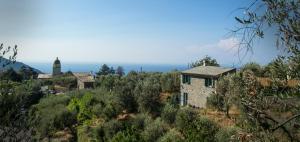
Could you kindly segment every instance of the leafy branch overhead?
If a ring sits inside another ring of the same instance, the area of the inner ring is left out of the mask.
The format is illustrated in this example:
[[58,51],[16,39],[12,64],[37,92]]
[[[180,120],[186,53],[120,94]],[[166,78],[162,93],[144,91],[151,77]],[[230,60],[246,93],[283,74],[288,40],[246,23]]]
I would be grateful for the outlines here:
[[[17,54],[17,46],[16,44],[13,48],[10,46],[9,45],[6,49],[3,44],[2,42],[0,45],[0,62],[2,65],[2,67],[4,67],[12,63],[15,63]],[[3,58],[7,58],[9,60],[3,60]]]
[[235,19],[238,23],[238,26],[231,31],[233,35],[240,38],[241,43],[240,44],[240,48],[246,48],[248,52],[248,50],[252,50],[253,44],[256,38],[264,38],[265,33],[267,29],[271,29],[274,33],[277,38],[276,43],[277,47],[282,47],[288,51],[299,50],[300,36],[300,0],[255,0],[247,7],[240,8],[239,10],[243,10],[244,14],[241,16],[235,17]]

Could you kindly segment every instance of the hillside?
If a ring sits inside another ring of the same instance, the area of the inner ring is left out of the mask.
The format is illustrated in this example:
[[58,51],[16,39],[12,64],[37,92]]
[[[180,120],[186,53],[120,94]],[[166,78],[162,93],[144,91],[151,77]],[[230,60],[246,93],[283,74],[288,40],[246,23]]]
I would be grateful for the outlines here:
[[[31,66],[25,64],[21,62],[16,62],[12,64],[7,65],[4,67],[5,64],[9,62],[9,60],[5,58],[0,58],[0,72],[2,72],[2,71],[7,69],[12,68],[16,71],[18,72],[21,68],[23,66],[27,67],[28,69],[29,67],[32,68]],[[34,68],[33,69],[34,71],[38,73],[43,73],[39,70]]]

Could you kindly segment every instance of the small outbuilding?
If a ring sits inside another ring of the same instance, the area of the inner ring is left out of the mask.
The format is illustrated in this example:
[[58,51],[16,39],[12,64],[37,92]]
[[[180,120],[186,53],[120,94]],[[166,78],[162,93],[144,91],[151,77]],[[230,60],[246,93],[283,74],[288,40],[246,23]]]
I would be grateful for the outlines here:
[[77,88],[79,89],[83,89],[94,88],[95,79],[94,75],[93,75],[90,73],[73,73],[73,74],[77,79]]

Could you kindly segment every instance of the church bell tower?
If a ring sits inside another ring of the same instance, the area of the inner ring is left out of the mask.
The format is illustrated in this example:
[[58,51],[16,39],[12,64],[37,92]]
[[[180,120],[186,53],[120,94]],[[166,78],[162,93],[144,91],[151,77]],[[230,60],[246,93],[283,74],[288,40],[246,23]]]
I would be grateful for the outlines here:
[[54,62],[53,67],[53,71],[52,75],[55,76],[62,74],[61,73],[61,64],[59,58],[58,60],[58,56]]

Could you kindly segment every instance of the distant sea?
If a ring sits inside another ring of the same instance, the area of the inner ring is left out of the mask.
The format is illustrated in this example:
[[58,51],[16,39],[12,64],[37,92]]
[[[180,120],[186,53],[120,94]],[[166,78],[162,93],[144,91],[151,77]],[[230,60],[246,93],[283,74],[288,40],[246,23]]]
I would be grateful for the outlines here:
[[[181,71],[187,69],[187,65],[178,65],[160,64],[106,64],[110,67],[112,66],[115,70],[118,66],[122,66],[124,69],[124,71],[126,74],[131,71],[136,71],[155,72],[167,72],[175,70]],[[81,63],[62,63],[62,71],[64,72],[68,71],[77,72],[91,72],[91,71],[95,73],[98,72],[102,64],[90,63],[85,64]],[[27,63],[28,65],[41,71],[44,73],[51,73],[52,71],[52,63]]]

